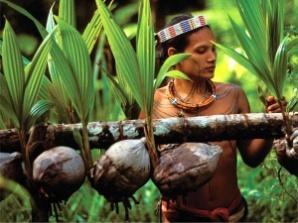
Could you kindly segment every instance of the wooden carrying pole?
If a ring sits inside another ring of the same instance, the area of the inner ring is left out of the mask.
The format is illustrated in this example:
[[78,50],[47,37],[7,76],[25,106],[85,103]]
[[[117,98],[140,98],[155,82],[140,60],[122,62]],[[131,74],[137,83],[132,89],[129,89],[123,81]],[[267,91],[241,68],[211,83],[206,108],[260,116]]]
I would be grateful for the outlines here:
[[[283,129],[283,121],[281,113],[251,113],[249,114],[219,115],[207,116],[202,116],[187,118],[171,118],[154,120],[154,133],[157,143],[168,143],[195,142],[213,141],[233,139],[264,138],[276,138],[284,136]],[[115,142],[125,139],[133,139],[143,137],[144,133],[143,129],[144,125],[144,120],[126,120],[128,121],[108,122],[92,122],[88,125],[90,148],[98,148],[105,149]],[[63,145],[69,146],[77,148],[72,132],[75,128],[81,130],[81,124],[48,124],[39,126],[40,134],[44,134],[44,143],[47,142],[50,146]],[[15,129],[10,129],[6,130],[0,130],[0,152],[10,152],[19,151],[19,140]],[[291,113],[289,116],[293,127],[298,127],[298,113]]]

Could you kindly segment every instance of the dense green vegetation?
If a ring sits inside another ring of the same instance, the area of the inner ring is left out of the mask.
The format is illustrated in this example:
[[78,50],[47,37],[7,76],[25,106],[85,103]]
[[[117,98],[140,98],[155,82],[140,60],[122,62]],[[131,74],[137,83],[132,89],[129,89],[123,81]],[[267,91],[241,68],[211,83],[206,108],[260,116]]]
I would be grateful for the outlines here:
[[[297,178],[291,175],[278,164],[274,151],[272,151],[261,166],[254,169],[248,167],[244,164],[239,155],[238,164],[238,173],[239,185],[244,196],[247,200],[249,207],[248,221],[273,222],[298,222],[298,189]],[[87,180],[79,191],[75,192],[65,204],[61,204],[61,208],[59,212],[59,219],[68,222],[89,222],[124,221],[124,210],[121,205],[119,215],[110,210],[110,204],[92,188]],[[107,76],[107,71],[111,71],[109,66],[110,61],[102,56],[105,50],[105,38],[100,36],[96,51],[92,55],[94,67],[93,72],[96,77],[95,90],[97,94],[95,101],[95,106],[88,120],[121,120],[126,117],[120,105],[112,93],[113,89]],[[258,94],[257,85],[264,89],[264,85],[240,65],[219,50],[217,66],[214,80],[234,83],[239,85],[243,88],[247,95],[253,112],[263,112],[263,106]],[[240,46],[233,32],[226,12],[241,25],[240,16],[233,1],[221,1],[213,0],[207,2],[207,8],[203,11],[194,11],[193,14],[202,14],[206,15],[219,43],[236,49]],[[20,187],[15,187],[0,178],[0,188],[14,188],[17,192],[0,202],[0,222],[9,222],[30,221],[31,215],[31,207],[29,203],[29,198]],[[150,181],[137,192],[135,196],[141,204],[133,205],[130,215],[132,221],[158,221],[158,215],[156,215],[156,208],[160,195],[154,184]],[[296,12],[298,8],[298,1],[286,1],[286,11],[285,32],[293,36],[298,36],[298,20]],[[287,78],[285,86],[285,95],[288,100],[294,96],[294,90],[298,85],[298,56],[291,59],[291,72]],[[18,35],[18,41],[23,54],[31,55],[36,49],[38,38],[31,36]],[[78,116],[68,120],[59,110],[51,113],[50,122],[79,122]],[[14,126],[5,119],[5,115],[0,112],[0,128],[10,128]],[[135,36],[135,24],[123,24],[129,35]],[[92,154],[94,161],[102,152],[93,149]],[[54,215],[50,219],[51,223],[56,221]],[[136,5],[130,8],[136,13]],[[298,112],[297,105],[294,110]],[[121,8],[117,11],[121,14]]]

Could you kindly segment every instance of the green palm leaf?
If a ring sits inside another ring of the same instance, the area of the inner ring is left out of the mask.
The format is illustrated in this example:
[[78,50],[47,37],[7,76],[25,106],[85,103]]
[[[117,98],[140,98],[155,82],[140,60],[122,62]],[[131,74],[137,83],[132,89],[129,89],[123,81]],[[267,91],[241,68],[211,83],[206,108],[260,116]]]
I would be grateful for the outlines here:
[[[72,75],[74,75],[72,70],[62,51],[61,51],[56,43],[54,43],[55,47],[53,47],[49,56],[48,57],[48,67],[51,79],[51,82],[48,87],[49,94],[56,103],[56,107],[64,108],[59,110],[64,114],[67,110],[67,108],[70,104],[71,97],[78,98],[79,96],[76,85],[78,84],[73,81]],[[63,83],[63,78],[68,83],[68,87],[67,85],[66,89]]]
[[168,77],[180,79],[191,80],[186,74],[178,70],[172,70],[170,71],[169,71],[160,76],[161,77],[157,83],[156,81],[156,88],[159,87],[159,86],[166,77]]
[[284,30],[284,1],[275,0],[271,0],[267,2],[268,6],[268,11],[269,9],[267,21],[268,23],[268,43],[267,41],[268,46],[267,47],[269,52],[268,53],[270,57],[272,65],[274,60],[274,56],[283,38]]
[[96,10],[93,15],[93,16],[90,21],[85,28],[83,33],[82,36],[87,46],[87,47],[89,54],[91,53],[95,45],[100,34],[102,29],[102,25],[100,19],[99,11],[97,10]]
[[266,29],[264,17],[262,16],[262,12],[261,1],[257,0],[252,0],[248,1],[244,0],[237,0],[236,2],[240,13],[243,20],[251,38],[252,38],[253,43],[256,44],[257,49],[259,49],[261,55],[267,55],[266,50],[266,38],[264,38],[264,32]]
[[26,87],[24,94],[23,112],[24,120],[26,119],[28,114],[30,110],[34,104],[39,94],[43,77],[46,67],[48,54],[49,54],[51,46],[52,34],[54,33],[51,33],[45,38],[39,47],[33,58],[31,63],[28,65],[27,74],[28,77],[26,81],[25,87]]
[[53,28],[54,30],[56,23],[55,25],[53,10],[54,4],[53,4],[50,9],[49,12],[47,19],[46,26],[46,31],[49,32],[53,31]]
[[3,34],[3,43],[2,50],[3,68],[4,74],[6,79],[10,97],[12,101],[12,105],[16,115],[19,117],[22,115],[22,111],[23,97],[25,81],[24,71],[23,64],[20,51],[16,41],[16,37],[14,32],[8,21],[6,22]]
[[277,97],[280,98],[282,97],[282,94],[287,73],[287,54],[286,50],[287,38],[285,38],[280,45],[275,55],[273,66],[273,77],[275,85]]
[[116,97],[116,98],[119,102],[121,104],[125,106],[126,106],[130,104],[129,97],[125,91],[124,91],[122,87],[118,82],[115,77],[111,76],[112,75],[107,75],[110,85],[112,89],[112,91]]
[[185,75],[181,74],[179,76],[178,72],[169,74],[168,72],[173,66],[182,61],[186,59],[191,55],[187,53],[178,53],[180,54],[175,54],[167,58],[160,68],[160,69],[157,75],[155,85],[155,89],[160,86],[160,85],[166,76],[173,74],[176,75],[171,77],[174,77],[186,79],[188,78]]
[[[91,63],[86,45],[84,41],[78,32],[74,28],[63,22],[59,20],[59,25],[58,25],[61,37],[61,41],[59,44],[63,51],[66,59],[70,67],[72,76],[68,74],[69,77],[66,77],[72,79],[71,83],[73,84],[72,88],[78,92],[78,98],[73,99],[72,103],[74,104],[76,109],[82,120],[87,121],[89,113],[93,106],[94,91],[93,78],[92,72]],[[64,87],[67,89],[69,82],[65,82],[66,75],[63,75],[62,79],[64,83]]]
[[276,95],[278,99],[281,99],[287,72],[287,59],[293,51],[287,49],[287,46],[292,49],[291,44],[287,44],[287,40],[282,41],[284,21],[284,5],[283,1],[275,0],[270,0],[266,1],[256,0],[247,1],[243,0],[237,0],[237,5],[246,29],[248,30],[248,35],[243,28],[238,25],[231,19],[231,23],[234,30],[247,57],[244,56],[232,49],[216,44],[222,50],[241,64],[265,83],[270,90]]
[[142,1],[139,12],[139,17],[136,42],[137,40],[137,49],[136,51],[140,69],[140,73],[141,77],[137,80],[140,80],[139,87],[144,90],[139,92],[142,94],[142,100],[143,104],[141,107],[147,115],[150,115],[152,107],[153,101],[154,90],[153,85],[155,70],[155,53],[154,34],[153,25],[151,19],[151,14],[150,5],[149,1]]
[[19,122],[18,118],[15,113],[12,106],[11,105],[10,101],[2,95],[0,95],[0,112],[6,115],[4,116],[9,118],[7,119],[10,119],[15,127],[18,128],[19,128]]
[[60,0],[59,3],[59,18],[63,20],[66,23],[74,27],[76,27],[75,13],[75,9],[74,0]]
[[52,108],[54,105],[54,103],[46,100],[39,100],[31,109],[28,117],[28,121],[27,126],[32,126],[36,121],[39,118]]
[[[29,59],[24,56],[22,56],[23,64],[26,65],[31,62],[29,60]],[[3,42],[4,41],[0,40],[0,54],[2,57],[2,48]]]
[[139,90],[141,88],[139,78],[140,80],[140,70],[135,52],[129,41],[120,27],[114,21],[111,14],[104,4],[101,0],[97,0],[98,9],[100,13],[103,26],[109,43],[116,62],[116,68],[119,79],[119,83],[121,79],[125,80],[129,87],[130,87],[131,91],[140,107],[143,105],[142,99],[142,95]]
[[[235,32],[241,45],[244,50],[246,54],[248,59],[257,67],[258,67],[259,72],[256,74],[259,76],[264,80],[267,81],[271,81],[269,77],[268,79],[269,68],[268,59],[266,62],[267,55],[268,54],[263,52],[265,51],[261,51],[258,45],[259,45],[255,40],[248,36],[243,28],[235,23],[232,19],[230,19],[233,29]],[[265,54],[266,56],[263,55]]]
[[43,100],[49,99],[49,87],[51,84],[51,82],[47,76],[43,76],[41,84],[40,92],[39,95],[40,99],[45,99]]

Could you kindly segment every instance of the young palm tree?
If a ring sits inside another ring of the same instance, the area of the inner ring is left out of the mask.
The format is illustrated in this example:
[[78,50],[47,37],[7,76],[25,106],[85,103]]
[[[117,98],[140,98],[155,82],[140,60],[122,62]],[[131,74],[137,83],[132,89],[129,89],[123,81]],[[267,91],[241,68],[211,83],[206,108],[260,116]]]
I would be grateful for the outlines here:
[[155,69],[155,40],[149,1],[147,0],[142,1],[140,8],[136,41],[136,53],[134,50],[129,40],[121,29],[114,20],[112,15],[110,12],[101,0],[96,1],[102,20],[102,24],[116,62],[117,79],[113,80],[112,81],[115,87],[115,91],[124,108],[127,104],[131,105],[132,97],[144,113],[146,117],[145,133],[147,140],[148,151],[154,168],[158,160],[158,156],[153,136],[152,117],[152,113],[154,94],[155,89],[160,85],[163,79],[167,76],[185,78],[187,77],[180,72],[174,71],[167,72],[172,66],[188,57],[188,55],[184,54],[175,55],[166,61],[158,73],[156,80],[154,79]]
[[[231,23],[234,30],[245,53],[245,54],[239,53],[233,49],[217,44],[217,46],[265,83],[267,87],[276,97],[281,107],[284,107],[281,100],[284,100],[283,93],[286,78],[287,78],[287,66],[289,59],[296,51],[297,54],[298,38],[296,37],[291,38],[284,35],[284,22],[285,18],[284,13],[284,1],[274,0],[263,1],[261,0],[252,0],[248,1],[244,0],[237,0],[236,3],[244,24],[244,28],[237,24],[234,20],[230,18]],[[282,115],[283,113],[286,135],[289,137],[292,131],[288,116],[283,109]]]
[[52,41],[52,37],[55,30],[51,33],[47,35],[38,49],[30,63],[24,68],[24,66],[20,51],[17,43],[15,33],[7,20],[6,22],[3,34],[2,54],[4,75],[0,76],[1,89],[0,94],[0,108],[10,119],[14,125],[14,127],[18,129],[18,133],[20,140],[23,159],[25,164],[26,174],[31,178],[31,165],[29,157],[29,152],[26,148],[27,139],[26,136],[30,127],[35,123],[37,119],[50,109],[54,105],[50,102],[45,100],[39,100],[37,101],[41,86],[42,79],[46,68],[47,55],[49,53]]
[[[68,123],[74,123],[79,121],[78,116],[66,92],[68,89],[63,89],[63,85],[60,80],[59,75],[70,75],[65,73],[65,69],[57,68],[52,64],[51,55],[48,60],[50,79],[45,76],[43,77],[41,90],[40,95],[41,98],[53,101],[55,101],[56,115],[58,121],[62,121]],[[102,27],[99,16],[98,10],[96,10],[93,16],[90,21],[85,28],[82,34],[82,37],[87,47],[89,55],[91,53],[101,33]],[[48,16],[47,23],[46,27],[44,26],[26,10],[11,2],[6,0],[0,0],[0,2],[7,4],[8,6],[17,11],[31,20],[34,24],[38,30],[42,38],[46,38],[45,37],[49,31],[50,32],[54,29],[55,25],[54,19],[54,15],[51,8]],[[59,9],[58,18],[71,26],[75,27],[76,23],[75,21],[74,0],[61,0],[59,3]],[[51,52],[57,54],[57,47],[55,43]]]

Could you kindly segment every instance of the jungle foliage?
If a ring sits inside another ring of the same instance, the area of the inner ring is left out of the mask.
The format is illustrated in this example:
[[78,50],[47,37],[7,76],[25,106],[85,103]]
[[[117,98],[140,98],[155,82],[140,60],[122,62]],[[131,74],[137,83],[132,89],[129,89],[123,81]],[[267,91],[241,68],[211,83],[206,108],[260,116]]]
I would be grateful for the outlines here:
[[[136,114],[141,108],[150,114],[150,107],[145,107],[152,102],[153,92],[172,65],[181,60],[188,55],[172,59],[159,75],[163,77],[154,83],[152,72],[154,74],[154,42],[148,42],[152,52],[151,62],[143,73],[143,86],[136,82],[141,68],[145,70],[144,62],[143,37],[135,22],[128,23],[133,15],[137,16],[137,11],[140,1],[136,1],[123,8],[113,8],[115,17],[122,15],[115,24],[108,20],[109,11],[101,12],[97,9],[85,27],[78,28],[75,13],[75,5],[73,1],[59,0],[59,7],[50,7],[45,26],[30,14],[30,9],[25,10],[13,4],[13,1],[1,0],[0,2],[7,5],[32,21],[32,25],[38,29],[40,36],[24,38],[19,33],[15,34],[8,20],[0,39],[2,61],[0,69],[0,105],[0,129],[18,127],[22,136],[35,122],[70,123],[82,122],[84,126],[90,120],[122,120]],[[262,55],[244,48],[243,43],[238,42],[232,28],[250,44],[249,36],[245,37],[246,22],[243,23],[235,1],[208,1],[206,11],[193,11],[193,14],[203,14],[207,16],[217,37],[217,42],[236,50],[228,54],[235,54],[243,49],[250,62],[261,63],[260,68],[245,62],[247,70],[219,50],[215,81],[225,81],[241,85],[248,96],[253,112],[262,112],[263,108],[256,85],[266,93],[264,84],[259,84],[259,79],[251,74],[263,69],[268,76],[270,69],[263,64],[274,64],[274,58],[261,57],[271,50],[261,35],[255,41],[256,47],[262,50]],[[298,222],[298,189],[297,178],[291,175],[278,164],[273,150],[260,167],[251,170],[238,158],[238,182],[242,192],[249,205],[248,221],[275,222]],[[70,222],[124,221],[124,212],[121,206],[119,215],[112,211],[108,202],[93,189],[87,181],[79,191],[75,192],[66,203],[60,204],[59,219]],[[29,222],[31,217],[30,197],[25,189],[13,182],[0,178],[0,187],[13,192],[11,196],[0,202],[0,222]],[[158,216],[155,212],[160,195],[153,183],[150,181],[135,194],[140,204],[133,206],[130,215],[132,221],[158,221]],[[286,60],[275,66],[282,71],[282,88],[275,91],[278,98],[284,96],[289,100],[297,100],[298,72],[298,54],[291,56],[288,67],[286,67]],[[288,19],[280,24],[280,36],[287,36],[286,40],[278,39],[271,51],[283,52],[286,41],[298,38],[298,19],[296,14],[298,3],[294,1],[285,1],[285,14]],[[98,158],[104,151],[93,150],[90,156],[85,133],[77,135],[78,144],[82,145],[86,163]],[[25,57],[24,49],[30,44],[31,53],[42,55],[49,53],[48,57],[37,57],[44,62],[37,62],[36,57]],[[110,65],[114,63],[111,52],[107,46],[107,39],[115,56],[116,47],[121,48],[123,53],[116,58],[116,70]],[[280,82],[278,75],[281,71],[273,71],[272,82]],[[113,38],[122,38],[122,44],[118,46],[112,44]],[[107,20],[101,24],[100,13],[106,13]],[[5,35],[13,36],[11,42],[3,41]],[[117,62],[127,64],[133,61],[135,66],[120,66]],[[10,92],[11,102],[7,101],[4,92]],[[136,35],[136,52],[128,39],[135,41]],[[297,104],[293,101],[291,110],[298,111]],[[141,91],[145,86],[149,95],[142,95]],[[102,27],[112,29],[104,35]],[[116,31],[118,24],[123,28],[124,32]],[[14,52],[14,58],[8,58],[9,52]],[[168,75],[183,77],[182,74],[173,73]],[[56,219],[52,214],[50,221],[55,223]],[[36,44],[39,37],[43,41],[40,45]],[[3,75],[14,78],[7,81]],[[261,76],[264,82],[271,81]],[[153,36],[153,30],[146,34]],[[119,69],[124,76],[118,75]],[[274,85],[268,88],[274,91]],[[129,9],[132,13],[124,13]],[[227,11],[230,18],[223,11]],[[118,37],[112,33],[119,33]],[[80,58],[73,56],[80,54]],[[146,16],[150,17],[148,10]],[[253,33],[248,28],[248,33]],[[104,3],[97,1],[99,5]],[[146,23],[146,19],[140,23]],[[132,112],[131,107],[135,108]]]

